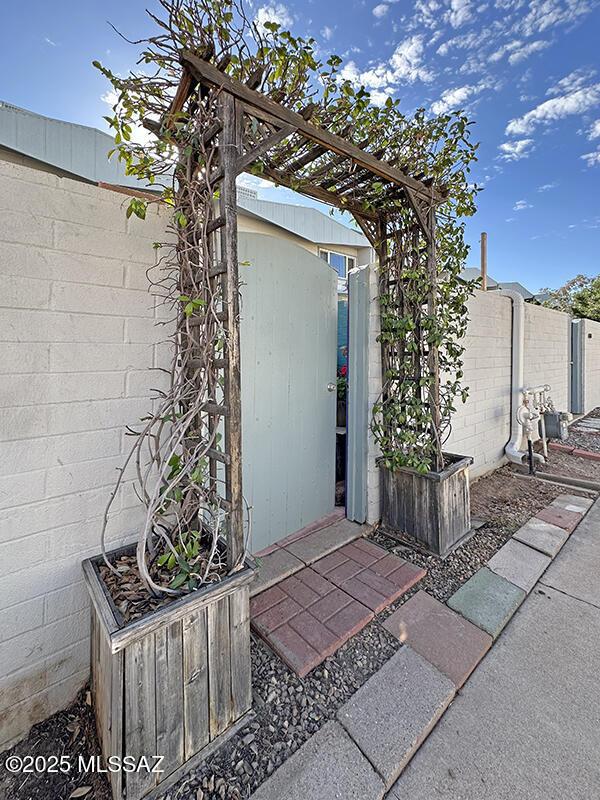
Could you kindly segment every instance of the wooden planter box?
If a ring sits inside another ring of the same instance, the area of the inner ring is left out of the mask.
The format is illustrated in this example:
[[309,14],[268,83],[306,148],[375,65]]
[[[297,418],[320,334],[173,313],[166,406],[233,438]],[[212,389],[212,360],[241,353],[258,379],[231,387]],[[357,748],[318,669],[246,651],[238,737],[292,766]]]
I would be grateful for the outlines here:
[[[252,703],[250,650],[249,585],[254,576],[254,566],[248,561],[243,569],[223,581],[177,599],[140,619],[125,624],[102,581],[98,569],[101,556],[83,562],[84,573],[92,601],[91,620],[91,656],[92,692],[98,732],[104,764],[110,756],[140,758],[144,755],[152,763],[154,756],[163,756],[159,774],[147,771],[109,771],[114,800],[136,800],[161,794],[187,770],[214,751],[222,742],[247,722]],[[113,553],[131,552],[131,548],[122,548]]]
[[389,529],[407,533],[432,552],[443,557],[449,553],[470,530],[470,507],[469,468],[473,458],[450,454],[444,454],[452,462],[441,473],[431,472],[423,475],[410,468],[401,468],[393,472],[381,466],[382,484],[382,522]]

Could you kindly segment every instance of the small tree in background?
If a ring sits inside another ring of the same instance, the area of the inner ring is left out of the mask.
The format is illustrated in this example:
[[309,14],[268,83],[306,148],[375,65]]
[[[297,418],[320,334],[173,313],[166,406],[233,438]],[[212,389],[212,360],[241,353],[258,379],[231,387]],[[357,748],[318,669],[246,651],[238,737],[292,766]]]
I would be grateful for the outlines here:
[[545,307],[571,314],[578,318],[585,318],[600,321],[600,275],[593,278],[580,274],[565,283],[562,287],[553,290],[548,288],[542,289],[541,292],[549,296],[542,303]]
[[586,318],[600,322],[600,276],[590,280],[587,285],[575,294],[572,307],[574,316],[581,318]]

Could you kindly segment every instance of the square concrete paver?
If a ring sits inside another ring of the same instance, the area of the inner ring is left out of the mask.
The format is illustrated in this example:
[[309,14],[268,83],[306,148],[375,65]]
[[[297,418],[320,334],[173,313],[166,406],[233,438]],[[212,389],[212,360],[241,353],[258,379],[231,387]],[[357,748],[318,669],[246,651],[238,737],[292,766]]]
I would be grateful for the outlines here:
[[251,800],[381,800],[384,793],[383,782],[357,746],[338,723],[330,721],[301,747],[251,796]]
[[551,505],[538,512],[535,516],[544,521],[562,528],[568,532],[571,533],[579,523],[583,516],[582,512],[570,511],[563,508]]
[[306,567],[251,599],[250,610],[252,628],[290,668],[302,677],[338,649],[342,644],[359,631],[373,618],[373,612],[310,567]]
[[405,642],[416,652],[452,680],[456,687],[460,688],[492,644],[491,636],[442,604],[421,589],[397,610],[383,623],[384,627],[400,640]]
[[564,543],[568,538],[569,534],[563,529],[537,518],[533,517],[513,535],[513,539],[531,547],[548,556],[554,558],[560,550]]
[[426,575],[426,571],[404,560],[367,540],[361,539],[354,543],[348,544],[313,564],[314,570],[375,613],[379,612],[408,590]]
[[433,727],[454,696],[456,687],[450,680],[409,647],[405,646],[376,673],[337,711],[337,718],[382,778],[387,788],[394,782]]
[[571,511],[585,514],[592,505],[593,501],[592,499],[570,494],[562,494],[549,504],[554,507],[558,507],[568,511]]
[[292,554],[283,549],[277,549],[266,555],[259,557],[258,574],[250,588],[250,595],[256,595],[290,575],[304,567],[304,563]]
[[285,550],[306,564],[311,564],[326,555],[336,550],[345,544],[359,538],[370,529],[368,525],[361,525],[351,521],[345,519],[309,534],[284,546]]
[[499,575],[484,567],[477,572],[450,597],[447,604],[451,608],[488,633],[495,639],[500,633],[522,602],[526,595],[524,590]]
[[488,564],[489,569],[529,593],[551,562],[552,558],[512,538],[492,557]]

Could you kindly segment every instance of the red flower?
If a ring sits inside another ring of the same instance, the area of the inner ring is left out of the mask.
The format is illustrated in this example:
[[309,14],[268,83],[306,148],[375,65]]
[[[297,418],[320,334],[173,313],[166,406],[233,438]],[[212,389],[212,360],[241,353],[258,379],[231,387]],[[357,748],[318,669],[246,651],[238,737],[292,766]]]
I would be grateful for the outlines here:
[[339,373],[341,377],[346,377],[347,375],[348,369],[347,365],[340,366]]

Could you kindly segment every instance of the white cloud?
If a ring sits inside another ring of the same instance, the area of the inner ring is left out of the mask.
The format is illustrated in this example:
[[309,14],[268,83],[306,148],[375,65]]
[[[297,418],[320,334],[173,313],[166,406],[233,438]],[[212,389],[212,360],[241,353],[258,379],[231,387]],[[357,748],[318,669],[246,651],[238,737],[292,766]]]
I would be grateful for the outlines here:
[[273,183],[257,176],[245,173],[243,173],[236,178],[236,185],[259,191],[260,189],[277,188]]
[[406,39],[397,46],[390,59],[390,65],[393,71],[395,82],[405,80],[411,83],[417,80],[427,82],[432,80],[434,75],[430,70],[423,65],[423,57],[424,49],[423,36],[419,35],[415,35]]
[[272,22],[279,24],[282,29],[290,28],[293,22],[293,19],[286,6],[280,3],[275,3],[270,5],[260,7],[256,13],[255,24],[261,31],[265,32],[265,23]]
[[431,109],[434,114],[444,114],[450,111],[461,109],[465,109],[474,98],[484,90],[498,88],[500,84],[494,84],[491,80],[487,79],[475,85],[466,85],[445,90],[439,99],[432,104]]
[[577,69],[560,80],[546,91],[546,96],[553,96],[573,92],[585,86],[595,75],[595,70],[591,69]]
[[321,30],[321,34],[323,38],[327,41],[328,41],[332,38],[333,34],[333,30],[330,26],[326,26]]
[[598,138],[600,138],[600,119],[598,119],[589,128],[587,137],[590,141]]
[[595,166],[600,166],[600,146],[595,151],[582,155],[581,159],[585,161],[588,167]]
[[532,205],[525,200],[518,200],[513,207],[513,211],[520,211],[528,209],[533,207]]
[[579,115],[591,109],[600,104],[600,82],[545,101],[521,117],[510,120],[506,128],[506,134],[520,136],[531,134],[540,123],[545,125],[568,116]]
[[374,89],[370,91],[370,99],[373,104],[377,106],[383,106],[389,97],[393,97],[393,92],[389,89],[380,90]]
[[417,0],[414,7],[414,17],[411,27],[424,26],[428,28],[436,28],[439,22],[441,15],[442,3],[437,0]]
[[443,92],[439,100],[435,101],[431,107],[432,112],[437,115],[464,108],[466,101],[479,91],[476,86],[466,85],[465,86],[449,89]]
[[389,9],[389,5],[382,3],[377,5],[372,9],[372,13],[375,17],[379,19],[384,17],[387,13]]
[[445,17],[452,27],[456,28],[460,27],[472,18],[473,14],[472,4],[470,0],[450,0],[450,9],[446,12]]
[[436,51],[438,55],[445,56],[449,53],[452,48],[463,49],[471,49],[477,47],[486,36],[480,31],[467,34],[456,36],[442,43]]
[[510,65],[514,65],[524,60],[532,54],[543,50],[549,46],[550,42],[543,40],[537,40],[526,44],[517,39],[507,43],[499,48],[490,55],[488,60],[493,63],[499,61],[503,58],[508,55],[508,61]]
[[517,64],[536,52],[540,52],[549,46],[550,42],[543,40],[536,40],[525,45],[517,49],[509,55],[508,61],[512,65]]
[[544,192],[549,191],[555,188],[559,185],[556,181],[551,183],[543,184],[537,188],[538,193],[539,192]]
[[590,12],[592,8],[591,0],[530,0],[528,13],[514,26],[522,35],[532,36],[559,25],[568,25],[574,23],[582,16]]
[[423,62],[424,47],[423,36],[416,35],[407,38],[397,45],[388,62],[380,62],[363,71],[359,69],[354,61],[350,61],[341,69],[340,76],[343,80],[348,80],[356,86],[363,86],[371,92],[373,103],[382,104],[388,96],[392,96],[397,86],[402,83],[413,83],[418,80],[425,82],[433,80],[434,74]]
[[499,145],[499,149],[501,152],[501,158],[508,161],[516,161],[528,157],[531,153],[533,149],[533,139],[527,138],[509,142],[505,142]]

